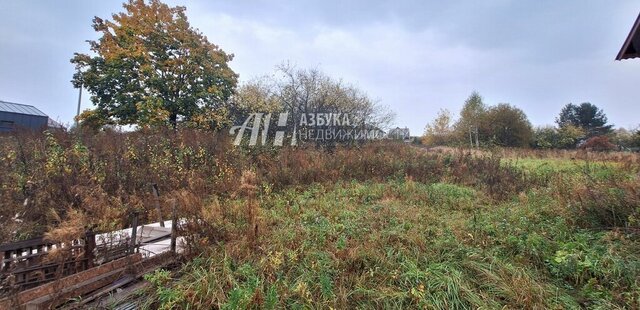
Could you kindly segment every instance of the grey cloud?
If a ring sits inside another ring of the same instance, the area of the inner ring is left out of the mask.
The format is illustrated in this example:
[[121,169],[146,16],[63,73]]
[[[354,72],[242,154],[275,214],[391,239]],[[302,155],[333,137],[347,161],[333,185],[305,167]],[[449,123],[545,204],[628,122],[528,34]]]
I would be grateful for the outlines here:
[[[441,107],[456,113],[471,90],[478,90],[490,104],[509,102],[522,108],[536,125],[552,123],[561,106],[569,102],[590,101],[604,108],[611,121],[622,126],[637,125],[640,108],[633,98],[640,61],[613,62],[614,58],[640,8],[635,1],[512,1],[500,0],[478,1],[285,1],[281,0],[235,1],[187,1],[167,0],[171,5],[185,5],[191,22],[225,50],[237,55],[231,65],[245,80],[271,72],[275,65],[287,60],[305,67],[318,67],[329,74],[357,85],[396,111],[398,125],[407,125],[417,135]],[[0,1],[0,99],[36,105],[48,114],[70,123],[74,114],[77,94],[69,82],[74,69],[68,61],[74,52],[89,50],[85,40],[96,38],[90,26],[94,15],[109,18],[111,13],[121,11],[121,1]],[[90,107],[88,100],[84,100],[84,107]]]

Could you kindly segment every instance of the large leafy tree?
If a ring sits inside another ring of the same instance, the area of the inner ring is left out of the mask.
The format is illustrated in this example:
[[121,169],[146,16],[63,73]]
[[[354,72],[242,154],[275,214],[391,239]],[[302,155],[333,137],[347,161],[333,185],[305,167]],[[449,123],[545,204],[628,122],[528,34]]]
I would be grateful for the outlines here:
[[533,129],[525,113],[519,108],[503,103],[492,107],[486,112],[482,119],[481,130],[484,136],[489,137],[491,142],[501,146],[516,147],[525,147],[529,145],[533,137]]
[[566,126],[571,125],[581,128],[586,132],[587,137],[589,137],[606,134],[611,132],[612,125],[607,125],[607,118],[603,110],[592,104],[587,102],[578,105],[570,103],[563,107],[560,114],[556,120],[556,122],[561,128]]
[[164,124],[176,128],[178,122],[216,128],[229,123],[232,110],[228,99],[234,92],[237,82],[237,75],[227,65],[234,57],[208,41],[207,37],[189,25],[184,7],[171,7],[157,0],[152,0],[147,3],[143,0],[131,0],[123,5],[125,12],[112,15],[113,22],[95,16],[92,27],[102,36],[96,41],[89,41],[93,55],[76,53],[71,60],[78,70],[72,81],[76,87],[83,85],[91,93],[96,109],[82,114],[94,124],[137,124],[142,126]]
[[465,125],[478,126],[483,113],[485,113],[487,108],[483,101],[483,99],[477,91],[474,91],[466,100],[464,105],[460,113],[460,118],[459,125]]
[[474,136],[480,125],[481,120],[486,112],[487,108],[483,101],[483,99],[478,92],[474,91],[466,100],[462,109],[460,112],[460,117],[455,126],[459,141],[464,141],[469,139],[468,137],[470,133]]

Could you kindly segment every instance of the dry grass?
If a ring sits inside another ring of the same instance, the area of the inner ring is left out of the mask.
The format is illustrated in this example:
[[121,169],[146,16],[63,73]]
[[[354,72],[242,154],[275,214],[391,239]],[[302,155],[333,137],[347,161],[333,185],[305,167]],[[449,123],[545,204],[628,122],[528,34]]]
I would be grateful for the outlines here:
[[149,185],[158,183],[163,214],[170,214],[174,204],[184,224],[180,227],[191,261],[176,284],[171,281],[172,276],[162,272],[148,278],[157,290],[151,293],[153,306],[215,308],[443,308],[569,308],[581,306],[615,306],[633,308],[637,303],[638,239],[629,229],[638,225],[638,159],[632,154],[569,153],[501,149],[480,152],[441,148],[429,151],[398,143],[389,142],[328,149],[305,147],[277,149],[231,147],[225,137],[186,130],[179,132],[108,132],[82,137],[67,133],[2,137],[0,168],[11,172],[0,181],[0,232],[3,240],[15,240],[49,231],[52,239],[70,240],[88,223],[107,230],[125,226],[131,211],[141,212],[141,221],[155,221],[155,203]]

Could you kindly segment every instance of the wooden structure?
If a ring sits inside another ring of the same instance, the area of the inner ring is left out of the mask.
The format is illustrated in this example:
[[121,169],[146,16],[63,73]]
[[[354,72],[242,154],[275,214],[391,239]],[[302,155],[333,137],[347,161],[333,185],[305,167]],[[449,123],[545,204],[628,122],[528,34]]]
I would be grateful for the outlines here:
[[640,57],[640,13],[632,27],[630,32],[621,49],[616,57],[616,60],[620,60],[633,58]]
[[[4,296],[14,296],[18,293],[80,273],[90,270],[133,255],[139,255],[146,260],[153,258],[166,251],[175,254],[175,243],[177,222],[174,215],[171,228],[147,226],[137,226],[138,216],[134,213],[132,217],[132,227],[124,230],[100,234],[96,234],[93,230],[89,229],[82,238],[65,243],[55,243],[47,240],[43,237],[17,242],[0,245],[0,299]],[[171,247],[157,249],[156,243],[171,238]],[[54,251],[59,251],[65,255],[50,255]]]
[[[54,280],[60,277],[76,273],[87,269],[93,267],[93,256],[87,253],[93,253],[93,247],[96,242],[86,242],[87,238],[74,240],[69,244],[52,243],[41,237],[14,243],[0,245],[0,252],[2,256],[2,264],[0,276],[0,280],[3,284],[1,287],[4,292],[9,289],[16,290],[21,290],[37,286]],[[66,259],[62,262],[47,259],[48,253],[56,249],[65,251],[64,255]]]
[[70,298],[76,297],[101,288],[119,279],[122,275],[126,273],[129,266],[134,266],[141,261],[141,255],[137,254],[128,257],[122,258],[76,274],[68,276],[59,280],[17,293],[13,297],[0,300],[0,309],[12,309],[18,307],[25,307],[34,309],[46,309],[50,306],[55,306],[55,303],[62,302]]

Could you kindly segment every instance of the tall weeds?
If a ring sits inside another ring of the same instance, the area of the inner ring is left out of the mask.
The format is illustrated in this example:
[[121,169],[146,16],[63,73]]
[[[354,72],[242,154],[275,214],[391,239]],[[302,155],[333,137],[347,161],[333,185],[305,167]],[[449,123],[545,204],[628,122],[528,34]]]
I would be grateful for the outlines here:
[[[383,142],[351,147],[339,147],[326,150],[308,147],[276,149],[246,149],[232,146],[226,134],[214,134],[192,130],[177,131],[141,131],[128,133],[107,131],[92,135],[81,135],[62,132],[46,132],[41,135],[25,133],[2,136],[0,145],[1,169],[7,173],[0,180],[0,220],[1,224],[0,235],[3,241],[22,239],[42,234],[50,223],[45,215],[53,212],[63,217],[69,208],[79,211],[97,222],[97,226],[107,229],[126,225],[131,211],[141,212],[143,222],[155,220],[155,198],[152,194],[152,184],[157,184],[161,197],[176,191],[185,191],[203,201],[214,196],[225,199],[241,195],[242,188],[238,182],[244,171],[255,170],[256,195],[265,190],[280,190],[290,187],[303,187],[316,183],[332,183],[338,180],[377,181],[410,178],[416,181],[429,183],[448,178],[463,184],[489,188],[492,195],[500,199],[521,190],[525,184],[516,172],[500,165],[498,159],[457,156],[452,160],[446,155],[426,153],[403,144]],[[165,215],[171,212],[169,203],[164,203],[161,210]]]

